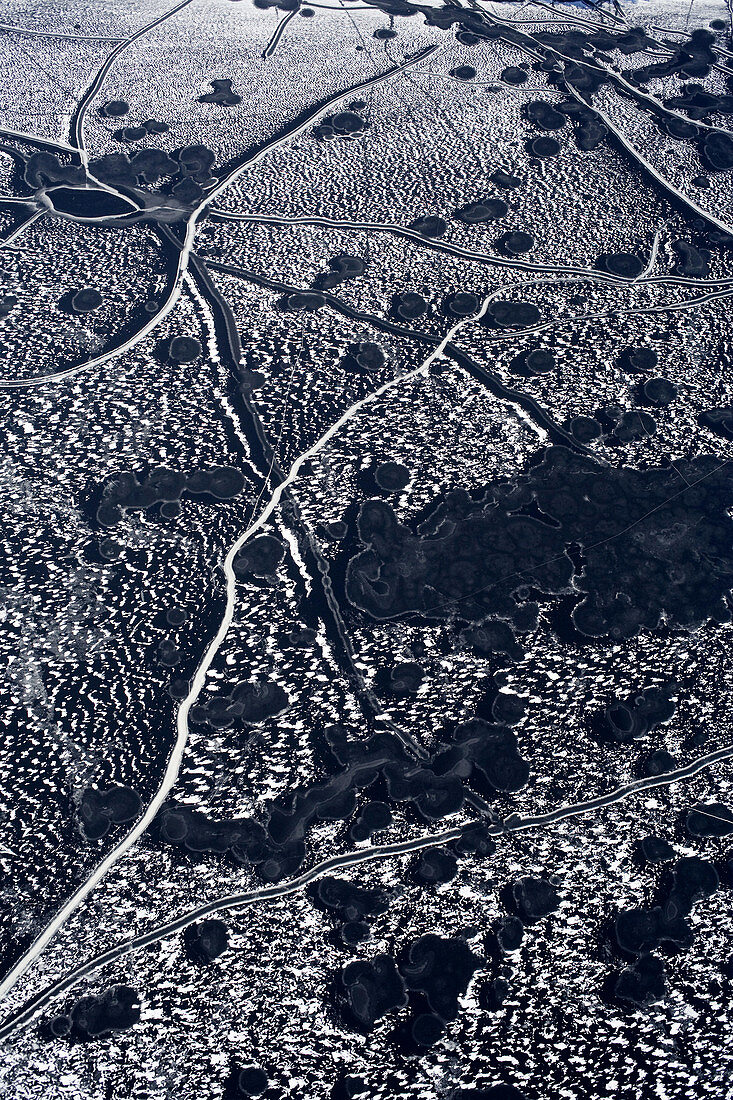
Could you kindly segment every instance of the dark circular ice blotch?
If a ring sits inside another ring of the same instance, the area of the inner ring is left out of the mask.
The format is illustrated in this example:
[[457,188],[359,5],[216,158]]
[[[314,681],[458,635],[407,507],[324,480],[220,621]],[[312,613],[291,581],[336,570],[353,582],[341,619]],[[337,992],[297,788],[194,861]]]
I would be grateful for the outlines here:
[[134,989],[126,985],[114,985],[100,995],[90,995],[80,998],[73,1007],[70,1014],[73,1032],[83,1039],[91,1039],[107,1035],[112,1032],[126,1029],[134,1025],[139,1021],[141,1012],[140,997]]
[[147,129],[143,126],[138,126],[134,127],[126,127],[118,132],[121,139],[127,143],[132,143],[144,139],[148,134]]
[[121,117],[129,113],[130,108],[128,103],[122,99],[108,100],[100,109],[100,112],[107,117],[113,117],[111,118]]
[[458,219],[468,224],[475,224],[504,218],[508,210],[507,204],[501,199],[488,198],[480,201],[470,203],[455,212]]
[[308,312],[316,311],[321,308],[326,304],[326,300],[323,294],[317,291],[302,291],[290,294],[286,296],[284,304],[288,310],[296,311],[301,310]]
[[500,238],[500,248],[511,255],[517,255],[528,252],[533,248],[535,243],[534,238],[530,234],[523,231],[509,231]]
[[90,787],[83,792],[79,810],[80,821],[85,835],[89,840],[95,840],[105,836],[112,824],[125,824],[137,818],[142,810],[142,801],[138,793],[131,788],[123,785],[115,785],[100,791]]
[[699,414],[697,421],[700,426],[729,441],[733,441],[733,405],[705,410]]
[[510,173],[503,170],[497,170],[491,174],[489,178],[496,186],[506,190],[514,190],[521,186],[522,180],[518,177]]
[[380,369],[385,365],[386,361],[385,355],[381,348],[376,343],[369,341],[362,341],[356,346],[354,358],[357,365],[363,370],[369,373]]
[[551,131],[558,130],[565,126],[567,122],[565,115],[559,112],[549,103],[542,100],[537,100],[526,103],[523,112],[528,121],[542,130]]
[[414,661],[397,663],[390,671],[390,689],[397,695],[409,695],[417,691],[424,677],[424,672],[421,666]]
[[249,1097],[258,1097],[262,1095],[268,1087],[269,1079],[267,1074],[264,1069],[255,1065],[251,1065],[241,1069],[237,1078],[237,1088],[242,1095]]
[[695,838],[719,837],[728,836],[733,832],[733,811],[727,806],[721,803],[716,802],[707,804],[701,803],[696,804],[688,813],[685,822],[688,833]]
[[522,68],[515,66],[508,66],[500,73],[500,79],[504,82],[511,85],[520,85],[524,83],[528,80],[528,73]]
[[349,946],[354,946],[365,941],[370,938],[371,932],[368,923],[361,921],[348,921],[340,928],[340,936],[343,942]]
[[467,65],[461,65],[450,70],[450,75],[459,80],[464,81],[469,81],[475,78],[477,74],[475,69],[471,66]]
[[503,918],[498,926],[496,934],[498,943],[504,953],[511,953],[517,951],[520,947],[523,941],[524,935],[524,925],[521,920],[517,917],[509,915]]
[[579,442],[583,444],[588,444],[599,438],[602,433],[601,426],[595,418],[582,415],[579,415],[571,420],[568,425],[570,431],[574,437]]
[[447,883],[453,880],[458,872],[457,858],[449,852],[437,847],[428,849],[421,853],[417,860],[414,870],[415,879],[420,883],[429,884]]
[[411,223],[411,227],[422,235],[429,238],[435,238],[444,235],[447,230],[447,222],[441,217],[434,215],[425,215],[418,218]]
[[374,801],[365,804],[354,820],[349,832],[351,839],[356,842],[368,840],[373,834],[389,827],[392,823],[392,815],[390,807],[386,802]]
[[192,961],[202,964],[207,964],[217,958],[226,951],[229,945],[227,928],[223,921],[216,919],[208,919],[194,923],[184,930],[183,937],[187,952]]
[[628,967],[622,970],[615,984],[615,993],[617,998],[641,1006],[663,999],[666,988],[664,965],[660,959],[650,953],[641,956]]
[[555,359],[551,352],[543,349],[534,349],[527,353],[525,361],[527,371],[531,374],[536,375],[548,373],[554,369],[556,365]]
[[411,1027],[412,1038],[418,1046],[427,1048],[433,1046],[441,1038],[445,1031],[445,1024],[435,1013],[422,1013],[414,1018]]
[[541,159],[556,157],[560,152],[561,147],[558,141],[550,137],[542,136],[533,139],[529,142],[527,148],[531,155]]
[[633,373],[645,373],[654,369],[658,364],[658,356],[652,348],[628,346],[621,351],[619,358],[619,365],[622,369],[627,370]]
[[52,1037],[57,1038],[64,1038],[70,1034],[72,1023],[70,1015],[60,1014],[51,1019],[48,1024],[48,1029]]
[[625,278],[636,278],[644,271],[644,264],[640,257],[632,253],[620,252],[600,254],[595,263],[596,268],[609,274]]
[[444,1021],[455,1020],[459,1010],[458,998],[464,994],[474,973],[483,962],[474,954],[463,940],[452,937],[448,938],[428,933],[411,944],[400,964],[400,971],[408,989],[421,992],[425,995],[429,1008]]
[[202,346],[200,342],[197,338],[189,336],[177,336],[172,339],[169,345],[168,353],[171,360],[178,363],[192,363],[202,355]]
[[721,131],[713,130],[705,132],[701,145],[701,156],[704,164],[712,171],[726,171],[733,168],[733,138],[728,134]]
[[364,121],[356,112],[347,110],[338,113],[331,117],[331,124],[337,133],[348,134],[359,133],[364,127]]
[[375,479],[378,486],[383,490],[387,492],[397,492],[402,490],[406,487],[410,480],[410,472],[408,468],[400,463],[388,461],[380,464],[375,471]]
[[545,879],[531,876],[526,876],[521,878],[514,883],[512,890],[516,906],[522,920],[526,923],[533,923],[554,912],[559,908],[560,899],[556,889],[550,882]]
[[103,298],[101,294],[96,288],[89,287],[79,289],[75,292],[71,300],[72,308],[79,313],[84,313],[93,311],[100,307],[103,303]]
[[395,296],[393,308],[398,317],[408,320],[413,320],[418,318],[426,312],[427,304],[425,300],[420,294],[413,292],[403,292]]
[[462,318],[471,316],[479,311],[481,304],[480,298],[475,294],[471,292],[457,292],[452,294],[446,299],[445,306],[447,312],[458,318]]
[[393,960],[388,955],[379,955],[372,959],[352,962],[340,974],[340,989],[344,1013],[351,1022],[364,1031],[371,1031],[377,1021],[390,1012],[406,1005],[407,999],[404,982]]
[[641,840],[639,844],[639,850],[642,857],[646,862],[653,864],[664,862],[673,858],[675,854],[675,850],[666,839],[652,835],[648,835]]
[[256,537],[245,544],[238,553],[233,562],[233,569],[237,577],[242,578],[252,575],[259,577],[265,577],[274,574],[284,555],[284,546],[275,536],[265,534]]
[[658,408],[664,408],[673,402],[677,395],[677,389],[669,380],[661,376],[657,376],[646,381],[641,388],[641,396],[644,402]]
[[493,322],[501,327],[530,327],[540,322],[541,316],[538,307],[532,303],[521,301],[500,300],[489,303],[487,312]]

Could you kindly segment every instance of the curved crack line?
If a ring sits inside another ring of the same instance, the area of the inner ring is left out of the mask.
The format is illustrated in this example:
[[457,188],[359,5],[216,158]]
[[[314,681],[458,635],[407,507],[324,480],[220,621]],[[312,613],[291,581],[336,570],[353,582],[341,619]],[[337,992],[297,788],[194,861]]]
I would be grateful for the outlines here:
[[297,124],[293,124],[254,149],[226,173],[215,187],[203,197],[186,222],[185,236],[179,252],[168,298],[153,317],[121,344],[94,358],[63,370],[22,379],[0,380],[0,389],[19,389],[38,386],[61,381],[92,370],[117,358],[134,347],[146,336],[152,332],[173,309],[180,297],[199,218],[208,204],[249,168],[256,164],[272,151],[300,134],[328,109],[352,97],[355,92],[390,79],[406,69],[420,63],[443,47],[438,44],[425,48],[398,65],[334,94],[307,111]]
[[85,146],[84,130],[87,111],[92,101],[102,86],[106,77],[113,67],[121,53],[150,31],[190,4],[193,0],[181,0],[178,4],[165,12],[129,37],[123,39],[107,57],[93,79],[91,83],[79,100],[71,120],[71,146],[78,150],[84,167],[88,168],[88,156]]
[[[325,304],[347,317],[358,320],[381,331],[436,346],[443,345],[443,355],[454,360],[486,386],[494,396],[519,408],[530,417],[543,436],[553,438],[562,445],[585,454],[589,451],[557,424],[551,416],[534,399],[523,393],[506,387],[493,372],[477,363],[453,343],[450,337],[446,343],[444,338],[407,327],[356,309],[328,292],[317,291],[323,298]],[[301,289],[238,267],[214,261],[207,261],[207,266],[215,270],[238,277],[269,289],[287,294],[304,293]],[[462,319],[461,327],[483,317],[488,306],[497,296],[507,291],[503,286],[491,292],[485,300],[482,310],[476,315]],[[570,281],[563,278],[548,280],[529,280],[514,285],[513,289]]]
[[[340,607],[331,587],[327,566],[319,551],[308,525],[303,520],[298,503],[291,494],[289,498],[295,520],[317,564],[316,571],[310,580],[320,585],[321,593],[330,612],[333,626],[346,659],[347,669],[355,685],[357,697],[367,708],[366,719],[373,723],[377,721],[391,729],[407,749],[419,758],[427,756],[426,751],[388,715],[358,669],[354,652],[345,629]],[[200,291],[207,297],[223,323],[227,358],[231,374],[235,377],[241,358],[241,346],[235,317],[226,298],[214,282],[206,266],[195,253],[191,253],[190,266],[198,282]],[[263,469],[259,469],[254,460],[253,441],[249,440],[250,460],[261,482],[261,488],[252,510],[253,515],[268,485],[273,481],[283,481],[285,476],[278,458],[278,451],[282,433],[283,419],[277,448],[273,448],[266,436],[263,424],[249,395],[241,395],[247,423],[253,431],[261,456]],[[472,801],[476,808],[485,809],[485,802],[475,797]],[[175,239],[169,230],[164,228],[162,234],[175,243]]]
[[221,565],[226,581],[226,601],[224,613],[216,634],[207,647],[193,678],[189,693],[179,706],[176,721],[176,738],[158,790],[135,825],[105,857],[65,903],[35,940],[29,949],[15,964],[0,984],[0,997],[5,996],[40,954],[69,917],[119,859],[149,827],[177,779],[188,739],[188,714],[203,688],[207,673],[231,626],[236,604],[236,577],[232,565],[242,546],[265,525],[276,510],[284,493],[297,478],[303,465],[320,453],[327,443],[363,409],[403,382],[422,373],[427,374],[431,363],[443,353],[450,340],[467,320],[480,319],[492,298],[490,294],[475,318],[460,320],[420,365],[412,371],[391,379],[353,404],[305,451],[294,460],[286,477],[274,488],[264,509],[230,547]]
[[[264,888],[226,896],[200,905],[177,918],[130,939],[92,958],[34,996],[0,1027],[0,1040],[6,1038],[19,1028],[28,1023],[55,997],[71,988],[85,977],[122,957],[180,931],[198,920],[226,909],[237,909],[282,898],[300,891],[326,873],[380,859],[389,859],[426,848],[447,844],[461,836],[462,826],[405,841],[371,847],[327,858],[290,881]],[[712,764],[733,758],[733,746],[725,746],[670,772],[633,781],[595,798],[559,807],[543,814],[507,817],[502,826],[490,826],[487,831],[492,836],[499,837],[553,824],[619,803],[637,793],[671,785],[694,776]]]
[[270,39],[262,53],[262,58],[267,59],[273,55],[279,44],[286,28],[289,23],[299,12],[299,8],[296,7],[279,21]]
[[[650,175],[668,196],[680,203],[688,210],[726,234],[733,236],[733,227],[699,205],[662,176],[616,126],[602,109],[590,103],[577,92],[573,85],[567,82],[567,90],[575,99],[604,122],[610,132],[636,164]],[[606,68],[593,66],[586,62],[578,62],[552,47],[538,43],[529,35],[516,31],[515,34],[529,42],[516,41],[512,40],[512,44],[526,54],[536,57],[535,48],[543,49],[543,54],[553,53],[559,58],[567,62],[578,63],[597,71],[613,76]],[[499,28],[505,26],[511,29],[511,22],[482,10],[481,14],[493,25]]]

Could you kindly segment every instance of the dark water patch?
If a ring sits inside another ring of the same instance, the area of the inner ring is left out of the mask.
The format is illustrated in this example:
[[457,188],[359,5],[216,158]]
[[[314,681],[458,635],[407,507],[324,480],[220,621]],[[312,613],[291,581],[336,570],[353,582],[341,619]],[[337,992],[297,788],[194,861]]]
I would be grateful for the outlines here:
[[191,708],[190,715],[191,721],[198,724],[207,724],[215,729],[226,729],[236,721],[247,725],[258,724],[283,712],[289,705],[289,698],[279,684],[268,679],[261,678],[251,681],[243,681],[224,691],[212,696],[204,703],[198,702]]
[[602,428],[599,422],[595,418],[583,415],[579,415],[571,419],[567,425],[568,429],[574,437],[582,444],[586,445],[599,439],[602,434]]
[[133,143],[137,141],[145,139],[148,135],[147,129],[143,125],[134,127],[126,127],[116,131],[112,136],[117,140],[127,143]]
[[409,469],[401,463],[388,461],[380,464],[375,471],[375,480],[379,488],[386,492],[401,492],[409,483],[411,476]]
[[112,527],[121,521],[127,511],[148,511],[159,505],[178,502],[185,496],[205,502],[215,502],[232,499],[241,493],[245,485],[244,477],[236,467],[221,466],[198,470],[188,473],[163,467],[154,467],[142,472],[125,471],[114,475],[105,482],[101,491],[101,500],[96,509],[96,520],[102,527]]
[[436,1013],[421,1013],[412,1019],[411,1028],[411,1038],[419,1048],[428,1048],[433,1046],[441,1039],[445,1032],[445,1023]]
[[[554,599],[565,594],[571,582],[581,598],[571,616],[579,632],[589,637],[631,638],[643,629],[657,629],[663,614],[670,628],[692,630],[709,620],[730,621],[727,599],[733,567],[729,508],[733,499],[733,471],[709,455],[668,466],[638,470],[623,466],[609,467],[560,447],[552,447],[524,475],[487,484],[480,500],[454,489],[436,500],[429,515],[417,531],[399,521],[385,500],[368,500],[359,511],[357,531],[364,550],[352,557],[346,569],[346,595],[353,605],[379,621],[410,614],[437,620],[459,616],[478,622],[496,617],[505,620],[520,608],[516,593],[525,584]],[[704,573],[688,569],[691,552],[720,564]],[[578,574],[568,551],[574,544],[584,549],[584,570]],[[547,521],[520,513],[534,500]]]
[[467,224],[477,224],[500,219],[506,216],[508,209],[507,203],[503,199],[488,198],[469,203],[457,211],[455,217]]
[[342,1014],[346,1021],[360,1030],[370,1032],[378,1020],[407,1004],[407,996],[405,984],[393,959],[386,955],[378,955],[372,959],[349,963],[342,971],[337,982],[337,997]]
[[85,313],[93,311],[102,305],[104,300],[102,295],[96,288],[86,287],[78,290],[74,293],[71,299],[71,305],[74,311],[78,313]]
[[387,687],[390,694],[400,697],[415,694],[422,683],[425,674],[423,668],[416,662],[411,661],[397,663],[390,669]]
[[227,928],[224,922],[215,918],[196,922],[190,925],[184,930],[183,937],[186,952],[190,960],[201,965],[208,964],[217,958],[229,948],[229,940]]
[[137,818],[142,812],[142,800],[139,794],[128,786],[118,785],[100,791],[93,788],[86,788],[82,795],[79,811],[79,816],[82,828],[87,839],[97,840],[106,835],[112,825],[129,823]]
[[129,105],[125,100],[119,99],[114,99],[108,101],[100,107],[99,112],[105,117],[109,117],[114,118],[121,117],[129,113]]
[[447,223],[443,218],[433,215],[424,215],[410,223],[410,227],[418,232],[422,235],[429,238],[436,238],[444,235],[448,228]]
[[678,257],[675,267],[675,271],[685,276],[702,278],[708,276],[710,272],[711,253],[708,249],[697,247],[687,241],[679,239],[672,242],[672,246]]
[[71,187],[61,185],[48,188],[45,192],[45,196],[54,212],[74,217],[89,219],[114,218],[135,213],[139,210],[137,206],[117,195],[99,188],[89,187]]
[[134,989],[126,985],[115,985],[98,995],[88,995],[81,998],[75,1003],[69,1014],[70,1025],[68,1034],[74,1038],[87,1041],[108,1036],[114,1032],[126,1030],[139,1022],[141,1011],[140,997]]
[[238,579],[244,580],[252,576],[259,578],[273,576],[284,557],[284,545],[280,540],[270,535],[260,535],[250,540],[241,547],[236,556],[233,563],[233,570]]
[[18,298],[11,294],[12,295],[0,295],[0,318],[3,318],[7,316],[14,310],[18,303]]
[[717,802],[707,804],[699,802],[687,813],[685,823],[687,831],[690,835],[697,838],[718,837],[728,836],[733,833],[733,812],[727,805]]
[[349,830],[350,839],[356,842],[366,841],[373,835],[390,827],[393,821],[391,809],[386,802],[378,801],[369,801],[361,808]]
[[213,90],[199,97],[198,102],[206,104],[214,104],[226,106],[236,106],[242,102],[242,97],[233,91],[232,86],[233,82],[231,78],[223,78],[219,79],[214,79],[209,82]]
[[386,357],[382,348],[373,341],[362,341],[357,344],[349,345],[344,362],[345,366],[352,370],[369,374],[379,371],[386,365]]

